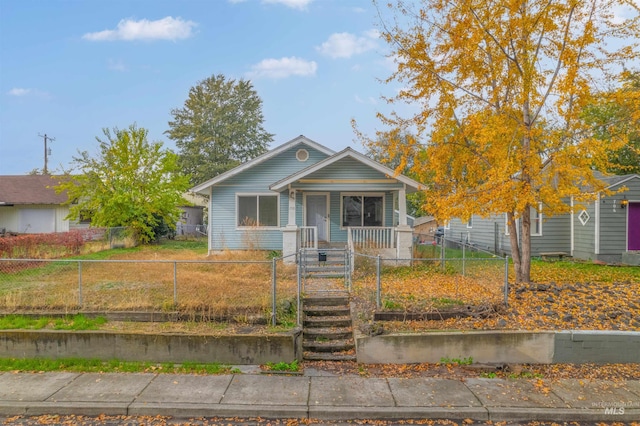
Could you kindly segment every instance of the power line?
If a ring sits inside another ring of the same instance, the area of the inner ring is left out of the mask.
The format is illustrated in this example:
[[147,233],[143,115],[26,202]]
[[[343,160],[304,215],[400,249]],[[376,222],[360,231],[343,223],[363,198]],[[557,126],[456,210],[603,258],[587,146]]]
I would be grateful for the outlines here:
[[48,162],[48,156],[51,155],[51,149],[47,147],[47,140],[51,141],[55,141],[55,138],[51,137],[48,137],[46,133],[43,135],[39,134],[39,137],[42,137],[44,140],[44,165],[43,174],[47,175],[48,174],[48,170],[47,166]]

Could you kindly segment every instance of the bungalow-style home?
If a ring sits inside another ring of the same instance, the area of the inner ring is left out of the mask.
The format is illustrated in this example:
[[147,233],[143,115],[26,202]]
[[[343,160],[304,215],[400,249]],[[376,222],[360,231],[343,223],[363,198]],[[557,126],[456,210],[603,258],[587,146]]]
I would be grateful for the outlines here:
[[[209,251],[257,249],[282,250],[285,257],[291,255],[301,248],[363,246],[384,252],[385,257],[410,259],[412,246],[412,229],[407,223],[406,194],[420,189],[419,183],[403,175],[395,175],[394,171],[350,148],[336,152],[302,135],[258,157],[195,187],[191,191],[209,196]],[[394,216],[394,209],[398,210],[396,227]]]
[[69,212],[69,207],[63,204],[69,199],[65,193],[57,194],[53,187],[59,183],[49,175],[16,175],[8,176],[0,176],[0,231],[19,233],[43,233],[66,232],[81,224],[71,224],[66,218]]
[[[607,188],[614,191],[624,187],[626,191],[609,196],[599,195],[596,201],[586,204],[569,214],[545,217],[544,208],[531,210],[531,256],[544,256],[548,254],[564,254],[580,259],[607,262],[619,262],[640,266],[640,175],[633,175],[601,177],[608,184]],[[465,242],[482,249],[502,254],[510,254],[510,240],[507,227],[506,214],[485,219],[474,215],[466,224],[455,218],[445,226],[446,239]],[[570,202],[577,207],[577,203]]]

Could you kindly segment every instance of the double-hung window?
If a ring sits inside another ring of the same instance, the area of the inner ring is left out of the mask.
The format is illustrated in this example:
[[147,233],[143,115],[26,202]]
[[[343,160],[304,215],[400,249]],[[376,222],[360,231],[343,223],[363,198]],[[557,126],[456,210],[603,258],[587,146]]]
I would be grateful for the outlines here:
[[359,194],[342,194],[342,227],[381,227],[384,223],[384,196],[380,194],[373,194],[369,195]]
[[249,195],[239,194],[237,197],[237,227],[278,227],[278,195],[264,194]]
[[[542,229],[543,217],[541,209],[542,209],[542,204],[539,204],[539,208],[531,207],[530,210],[530,236],[542,236]],[[508,225],[508,218],[505,213],[505,235],[509,235],[510,233]],[[516,219],[516,228],[519,229],[520,225],[520,219]]]

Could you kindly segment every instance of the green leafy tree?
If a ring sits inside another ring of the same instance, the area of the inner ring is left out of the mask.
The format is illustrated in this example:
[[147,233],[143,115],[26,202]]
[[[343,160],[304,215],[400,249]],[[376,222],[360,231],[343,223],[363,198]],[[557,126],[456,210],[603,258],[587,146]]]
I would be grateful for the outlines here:
[[607,172],[621,175],[635,173],[640,175],[640,114],[634,108],[633,100],[640,97],[640,71],[625,72],[622,77],[622,84],[620,88],[603,93],[597,100],[595,105],[585,108],[584,115],[585,121],[592,126],[595,137],[609,142],[618,133],[627,133],[629,142],[617,150],[609,151],[610,163]]
[[80,156],[73,158],[73,174],[69,174],[55,189],[59,192],[66,191],[69,196],[70,212],[68,218],[74,220],[89,216],[93,227],[128,227],[133,230],[138,241],[146,244],[157,239],[157,231],[166,226],[173,230],[180,214],[179,205],[184,203],[182,195],[190,185],[188,176],[181,174],[177,165],[177,155],[169,150],[162,148],[162,142],[147,142],[148,131],[133,124],[127,129],[103,129],[104,138],[95,137],[99,144],[99,153],[93,158],[87,151],[79,152]]
[[[585,106],[595,104],[598,82],[612,82],[621,64],[636,60],[640,49],[640,22],[638,5],[626,0],[425,0],[413,2],[398,0],[388,4],[390,17],[381,7],[382,36],[389,44],[397,70],[386,82],[399,82],[403,87],[390,102],[405,102],[413,106],[406,115],[396,112],[378,115],[390,130],[380,132],[375,140],[388,139],[395,155],[413,159],[412,172],[427,184],[425,207],[441,221],[457,217],[467,221],[474,214],[484,217],[507,214],[516,282],[530,282],[532,211],[542,206],[546,216],[568,212],[573,207],[565,201],[573,197],[578,203],[592,200],[606,186],[594,173],[594,169],[607,170],[609,162],[608,152],[617,150],[626,144],[627,134],[616,134],[607,142],[590,135],[590,129],[581,116]],[[614,13],[619,6],[630,10],[631,17],[618,16]],[[416,136],[400,142],[399,135],[412,133]],[[580,190],[588,186],[594,191],[587,194]],[[634,112],[640,109],[636,98]]]
[[[404,134],[392,139],[384,138],[368,145],[368,150],[367,155],[376,161],[393,169],[397,172],[408,176],[419,181],[420,177],[415,175],[412,170],[414,158],[401,155],[394,145],[398,144],[402,145],[406,145],[408,140],[415,136],[408,134]],[[419,191],[406,195],[407,207],[407,214],[414,217],[419,217],[429,214],[423,208],[425,204],[425,194]]]
[[268,145],[274,137],[263,128],[262,102],[250,81],[227,79],[222,75],[214,75],[200,82],[190,89],[188,97],[183,107],[171,111],[173,118],[169,123],[170,129],[164,133],[176,143],[179,153],[179,165],[185,173],[191,174],[191,183],[199,184],[267,151]]

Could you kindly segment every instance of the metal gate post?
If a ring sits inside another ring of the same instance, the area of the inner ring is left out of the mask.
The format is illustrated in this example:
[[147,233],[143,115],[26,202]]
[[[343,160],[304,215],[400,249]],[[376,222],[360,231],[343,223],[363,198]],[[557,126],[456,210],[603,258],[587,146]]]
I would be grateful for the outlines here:
[[81,308],[83,304],[82,285],[82,262],[78,260],[78,303]]
[[276,258],[273,258],[272,261],[272,325],[274,326],[278,325],[276,323],[277,320],[276,315],[277,304],[276,299],[276,285],[277,279],[276,262]]
[[509,258],[508,254],[505,258],[504,280],[504,303],[505,307],[508,307],[508,295],[509,291],[508,272]]
[[376,300],[377,308],[381,308],[381,257],[379,254],[377,257],[376,273],[377,275],[377,283]]

